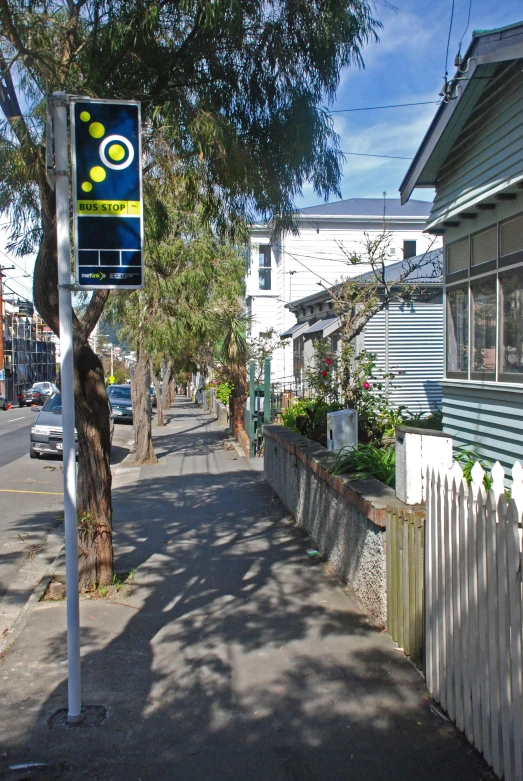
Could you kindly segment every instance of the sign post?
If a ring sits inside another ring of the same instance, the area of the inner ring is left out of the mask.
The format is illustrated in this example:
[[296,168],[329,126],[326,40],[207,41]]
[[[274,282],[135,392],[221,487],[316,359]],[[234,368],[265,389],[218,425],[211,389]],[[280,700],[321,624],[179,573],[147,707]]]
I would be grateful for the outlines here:
[[68,96],[63,93],[54,93],[52,98],[53,112],[55,164],[59,302],[59,316],[61,363],[61,390],[63,437],[64,511],[65,531],[66,568],[67,633],[68,643],[68,721],[73,722],[81,721],[81,686],[79,622],[77,511],[76,504],[76,458],[75,435],[72,308],[70,249],[69,185],[68,166],[67,109]]
[[[135,102],[92,100],[55,92],[50,101],[52,111],[48,111],[47,138],[51,138],[51,118],[54,132],[54,171],[49,151],[46,166],[48,179],[56,188],[56,203],[62,410],[63,432],[65,544],[66,553],[68,666],[68,720],[75,723],[82,719],[79,616],[75,435],[72,290],[121,289],[140,289],[144,283],[143,258],[143,209],[142,204],[140,103]],[[67,113],[68,105],[70,109],[72,153],[74,236],[76,285],[71,284],[70,231]]]

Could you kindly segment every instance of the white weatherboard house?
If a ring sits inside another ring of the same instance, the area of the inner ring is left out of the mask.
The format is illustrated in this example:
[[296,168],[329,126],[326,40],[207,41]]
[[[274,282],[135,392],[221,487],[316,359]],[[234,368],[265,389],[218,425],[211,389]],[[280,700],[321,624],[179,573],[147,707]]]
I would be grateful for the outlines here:
[[[365,234],[375,238],[382,232],[385,220],[387,228],[392,234],[389,256],[390,264],[423,253],[430,247],[437,248],[442,242],[422,233],[431,207],[429,202],[412,200],[405,206],[401,205],[399,199],[365,198],[345,200],[306,208],[299,210],[299,234],[286,233],[271,239],[271,225],[259,224],[252,226],[251,239],[246,278],[246,310],[252,317],[250,336],[255,338],[273,329],[280,336],[295,323],[295,318],[285,305],[302,298],[318,293],[322,287],[329,287],[342,278],[352,277],[368,270],[369,266],[353,266],[348,261],[347,254],[363,254]],[[283,383],[293,381],[293,360],[292,343],[275,351],[272,363],[272,379]]]
[[403,203],[407,203],[414,187],[436,187],[436,195],[426,230],[443,236],[445,253],[446,341],[446,375],[443,384],[444,430],[454,436],[458,444],[473,444],[487,457],[510,468],[516,459],[523,460],[523,46],[523,22],[501,29],[475,32],[454,79],[449,84],[448,101],[441,104],[400,188]]
[[[394,380],[385,382],[388,397],[395,407],[406,406],[413,414],[434,411],[441,403],[441,381],[443,374],[443,315],[441,270],[442,264],[442,249],[414,258],[409,262],[417,267],[402,284],[393,285],[405,272],[405,261],[390,265],[386,270],[386,280],[395,293],[393,301],[371,318],[355,341],[356,352],[367,351],[377,355],[376,368],[379,376],[393,373]],[[304,374],[307,367],[313,365],[315,342],[320,338],[329,340],[331,352],[338,352],[340,347],[339,329],[340,322],[334,311],[330,290],[320,290],[315,294],[293,302],[287,306],[297,319],[289,334],[293,344],[295,388],[300,395],[305,389]],[[372,272],[355,278],[363,283],[373,276]],[[410,294],[401,299],[406,284],[410,289]]]

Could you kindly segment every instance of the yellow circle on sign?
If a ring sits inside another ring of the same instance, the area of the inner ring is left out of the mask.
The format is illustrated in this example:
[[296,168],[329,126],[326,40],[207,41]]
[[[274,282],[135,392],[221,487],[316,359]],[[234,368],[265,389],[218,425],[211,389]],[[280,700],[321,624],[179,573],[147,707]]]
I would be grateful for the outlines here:
[[89,127],[89,132],[92,137],[96,138],[100,138],[104,135],[105,131],[105,127],[101,123],[97,122],[93,122]]
[[81,189],[85,192],[91,192],[93,188],[93,185],[89,182],[83,182],[81,185]]
[[94,166],[90,171],[90,176],[93,181],[97,182],[101,182],[105,180],[106,176],[106,172],[104,168],[100,166]]
[[113,161],[118,162],[122,160],[125,156],[125,151],[124,147],[120,144],[112,144],[108,150],[108,155]]
[[79,116],[80,116],[80,118],[83,122],[87,122],[90,120],[91,116],[88,111],[82,111]]

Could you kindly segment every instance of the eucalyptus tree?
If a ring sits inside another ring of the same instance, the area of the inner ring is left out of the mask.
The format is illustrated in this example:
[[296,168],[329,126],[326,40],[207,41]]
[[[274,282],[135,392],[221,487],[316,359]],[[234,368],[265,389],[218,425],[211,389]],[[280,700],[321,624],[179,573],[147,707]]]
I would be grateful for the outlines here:
[[152,441],[150,396],[151,366],[158,366],[161,356],[175,360],[183,356],[194,359],[202,350],[209,353],[220,335],[222,320],[241,308],[240,297],[243,291],[244,269],[244,255],[237,245],[216,235],[205,223],[198,211],[186,216],[183,229],[174,209],[168,212],[172,227],[160,242],[147,241],[147,261],[145,286],[143,290],[131,292],[122,291],[113,296],[110,306],[115,320],[125,324],[120,333],[136,350],[137,361],[132,383],[134,429],[136,450],[135,465],[156,462]]
[[[142,100],[146,175],[175,179],[183,175],[185,201],[189,209],[200,203],[204,217],[223,233],[248,216],[277,218],[282,225],[293,224],[294,199],[307,179],[321,198],[339,194],[341,152],[325,105],[335,94],[342,67],[362,64],[362,46],[376,35],[379,23],[374,19],[367,0],[81,0],[0,0],[0,109],[6,119],[0,129],[0,210],[11,219],[10,247],[21,254],[37,251],[34,281],[34,301],[45,322],[58,334],[55,201],[45,176],[44,97],[48,89],[95,97]],[[110,582],[112,567],[109,417],[101,363],[88,344],[88,338],[103,310],[109,293],[99,290],[93,294],[83,316],[74,319],[74,346],[76,421],[79,437],[78,503],[80,517],[91,519],[82,525],[81,586]]]

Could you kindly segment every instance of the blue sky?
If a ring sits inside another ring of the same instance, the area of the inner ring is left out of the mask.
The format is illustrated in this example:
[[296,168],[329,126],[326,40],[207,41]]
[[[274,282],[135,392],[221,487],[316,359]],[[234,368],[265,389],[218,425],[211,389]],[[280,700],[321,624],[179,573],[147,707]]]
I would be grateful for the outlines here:
[[[451,12],[452,0],[393,0],[396,11],[377,2],[373,13],[383,24],[378,43],[369,45],[363,51],[365,70],[353,68],[343,72],[333,109],[339,109],[437,100],[443,81],[445,57]],[[346,152],[365,153],[413,157],[436,111],[436,105],[334,114],[335,131],[341,136],[341,149]],[[410,161],[347,156],[341,186],[343,198],[360,197],[380,197],[385,190],[388,197],[399,198],[398,189]],[[523,20],[523,2],[519,0],[472,0],[469,29],[463,37],[462,54],[470,44],[473,30],[497,28]],[[469,0],[455,0],[454,16],[449,51],[449,75],[455,71],[453,65],[459,42],[467,26]],[[297,206],[308,206],[321,202],[310,186],[306,185]],[[433,190],[419,189],[412,197],[432,201]]]

